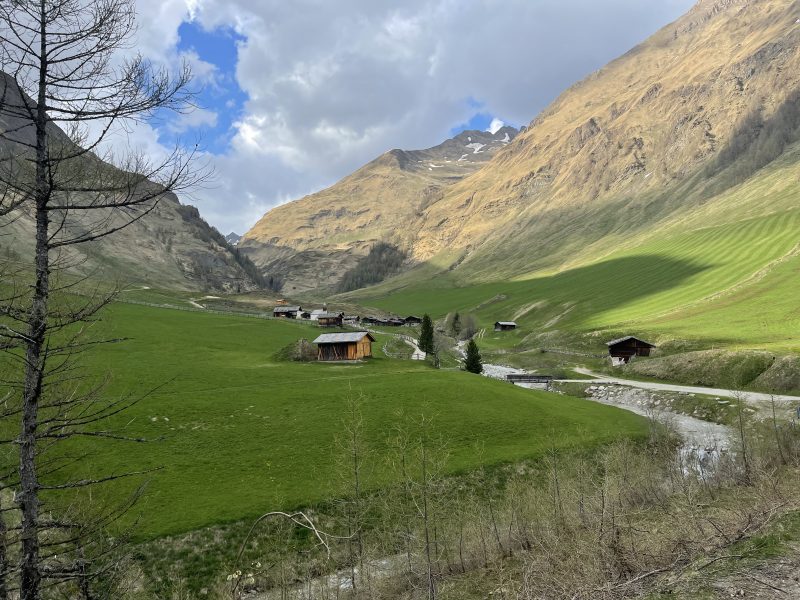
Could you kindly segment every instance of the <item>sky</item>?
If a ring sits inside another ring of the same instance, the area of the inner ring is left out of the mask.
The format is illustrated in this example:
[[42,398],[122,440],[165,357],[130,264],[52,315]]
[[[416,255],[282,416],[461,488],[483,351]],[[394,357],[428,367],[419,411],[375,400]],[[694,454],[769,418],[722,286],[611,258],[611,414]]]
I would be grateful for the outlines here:
[[204,217],[221,231],[243,233],[272,207],[325,188],[391,148],[415,149],[431,147],[464,130],[526,125],[562,91],[688,11],[694,0],[325,0],[136,0],[139,18],[135,48],[153,62],[175,68],[187,61],[193,69],[197,108],[185,114],[161,114],[127,131],[125,144],[157,156],[176,144],[201,148],[201,162],[210,168],[211,178],[180,199],[196,205]]

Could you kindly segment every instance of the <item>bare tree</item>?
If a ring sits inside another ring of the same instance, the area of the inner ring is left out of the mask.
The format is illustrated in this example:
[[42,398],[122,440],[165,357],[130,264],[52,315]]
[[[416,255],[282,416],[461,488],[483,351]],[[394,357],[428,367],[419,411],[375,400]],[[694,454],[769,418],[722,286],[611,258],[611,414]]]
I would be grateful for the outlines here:
[[[31,266],[21,285],[6,291],[0,310],[0,345],[19,366],[19,377],[3,383],[16,394],[3,416],[19,418],[19,434],[13,441],[19,448],[18,468],[8,481],[14,486],[20,515],[19,595],[24,600],[38,600],[47,581],[79,580],[84,590],[96,573],[82,556],[66,565],[57,553],[67,542],[85,538],[86,530],[41,514],[42,491],[74,490],[120,477],[116,474],[55,483],[53,476],[63,470],[66,458],[47,453],[57,442],[74,436],[125,437],[99,428],[98,423],[119,413],[136,400],[132,397],[104,401],[101,384],[89,385],[77,371],[76,358],[98,341],[83,341],[80,324],[95,319],[99,310],[111,301],[114,293],[85,293],[86,281],[65,276],[75,259],[69,248],[110,236],[151,213],[162,196],[193,183],[197,174],[190,169],[191,154],[176,151],[157,165],[137,154],[121,156],[105,149],[109,135],[162,109],[182,110],[190,104],[190,72],[185,66],[174,76],[165,69],[158,69],[139,56],[124,59],[119,51],[129,49],[135,28],[135,0],[0,0],[0,115],[4,126],[0,138],[0,216],[30,219],[34,229]],[[44,533],[65,531],[58,545]]]

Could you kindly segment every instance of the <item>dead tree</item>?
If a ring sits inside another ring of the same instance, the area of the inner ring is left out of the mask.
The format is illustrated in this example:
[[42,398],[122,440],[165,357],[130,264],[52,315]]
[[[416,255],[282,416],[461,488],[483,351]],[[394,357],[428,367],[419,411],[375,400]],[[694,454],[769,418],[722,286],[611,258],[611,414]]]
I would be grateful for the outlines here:
[[3,290],[0,324],[0,346],[18,366],[18,375],[2,383],[15,394],[2,416],[19,419],[19,435],[8,442],[18,445],[18,466],[6,479],[14,488],[21,521],[19,528],[19,595],[22,600],[39,600],[43,586],[62,580],[89,580],[92,566],[83,555],[68,565],[59,553],[67,542],[80,546],[86,530],[41,512],[42,492],[72,491],[117,478],[121,474],[108,474],[76,481],[58,480],[66,459],[51,451],[57,443],[78,435],[110,439],[125,437],[102,429],[100,423],[128,407],[134,398],[103,399],[102,384],[90,385],[75,361],[98,340],[86,341],[80,334],[82,324],[96,319],[99,311],[113,299],[113,292],[86,291],[87,281],[66,276],[74,256],[68,249],[110,236],[151,213],[163,195],[183,188],[195,179],[187,153],[177,151],[157,165],[138,155],[121,156],[106,149],[111,134],[162,109],[182,110],[190,101],[188,68],[183,67],[176,75],[156,68],[139,56],[124,57],[121,52],[129,49],[135,28],[135,0],[0,0],[0,113],[6,129],[0,136],[0,216],[32,221],[33,249],[26,262],[28,269],[17,287]]

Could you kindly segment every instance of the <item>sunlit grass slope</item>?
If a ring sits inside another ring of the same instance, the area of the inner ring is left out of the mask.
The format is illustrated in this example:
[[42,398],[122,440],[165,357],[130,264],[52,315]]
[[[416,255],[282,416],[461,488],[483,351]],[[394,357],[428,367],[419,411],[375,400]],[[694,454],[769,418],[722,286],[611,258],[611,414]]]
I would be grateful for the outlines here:
[[[145,444],[85,442],[82,449],[92,452],[81,464],[87,473],[117,473],[163,467],[150,475],[146,496],[133,512],[143,514],[137,533],[144,537],[160,536],[254,516],[268,510],[306,505],[342,492],[335,472],[338,455],[336,437],[341,433],[348,396],[363,394],[364,431],[373,457],[381,464],[383,451],[402,410],[411,419],[426,414],[449,447],[448,470],[455,471],[538,456],[548,447],[589,446],[623,435],[644,435],[644,420],[625,412],[592,403],[524,389],[462,372],[437,371],[421,364],[381,358],[379,341],[375,360],[360,365],[280,363],[272,357],[277,350],[302,337],[313,339],[319,329],[301,324],[118,304],[109,309],[96,334],[129,339],[88,354],[86,362],[91,371],[112,373],[109,395],[155,390],[115,421],[121,433],[160,440]],[[121,500],[134,485],[133,481],[108,487],[110,497]],[[380,471],[370,476],[375,482],[388,482],[390,473]]]
[[[800,210],[789,210],[774,214],[671,234],[613,254],[600,261],[550,275],[522,281],[494,282],[477,286],[441,288],[426,283],[370,298],[368,289],[364,294],[363,303],[404,314],[429,313],[438,317],[455,310],[475,313],[486,328],[497,320],[516,320],[521,326],[519,331],[503,337],[502,345],[518,341],[532,332],[555,328],[579,331],[633,329],[637,328],[734,344],[765,344],[793,347],[799,334],[796,313],[800,306],[792,266],[797,262],[788,258],[797,244],[800,230]],[[675,316],[675,310],[696,317],[691,326]],[[707,310],[718,316],[703,319]],[[725,312],[736,312],[733,322]]]

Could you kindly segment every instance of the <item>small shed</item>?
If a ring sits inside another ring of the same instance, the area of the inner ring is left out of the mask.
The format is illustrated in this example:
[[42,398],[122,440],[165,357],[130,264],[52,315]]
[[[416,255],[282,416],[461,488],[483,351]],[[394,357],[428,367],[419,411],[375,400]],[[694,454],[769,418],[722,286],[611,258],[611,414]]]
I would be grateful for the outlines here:
[[343,324],[344,313],[326,313],[317,314],[317,321],[320,327],[341,327]]
[[299,306],[275,306],[273,312],[273,316],[279,318],[286,318],[295,319],[298,317],[298,313],[302,313],[302,308]]
[[313,343],[318,347],[318,361],[358,360],[372,357],[372,344],[375,340],[369,332],[363,331],[359,332],[321,334]]
[[360,321],[360,317],[357,315],[345,315],[343,318],[343,323],[349,325],[357,325]]
[[650,355],[652,349],[656,347],[654,344],[644,341],[634,336],[627,336],[607,342],[611,359],[613,364],[627,364],[634,356],[642,356],[646,357]]
[[494,331],[498,332],[515,330],[517,328],[517,324],[512,321],[500,321],[495,323],[494,327]]

